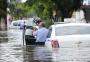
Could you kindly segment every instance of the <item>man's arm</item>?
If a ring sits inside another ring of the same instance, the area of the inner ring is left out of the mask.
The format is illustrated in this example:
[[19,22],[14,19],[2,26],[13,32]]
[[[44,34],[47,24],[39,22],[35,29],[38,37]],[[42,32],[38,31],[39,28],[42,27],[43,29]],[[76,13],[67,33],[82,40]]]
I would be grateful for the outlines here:
[[33,34],[33,36],[37,36],[37,31],[34,31]]

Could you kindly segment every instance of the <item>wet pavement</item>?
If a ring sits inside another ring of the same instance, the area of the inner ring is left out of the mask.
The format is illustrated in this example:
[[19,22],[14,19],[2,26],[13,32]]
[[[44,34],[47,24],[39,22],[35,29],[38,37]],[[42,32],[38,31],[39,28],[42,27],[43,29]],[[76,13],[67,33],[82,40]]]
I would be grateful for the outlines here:
[[66,47],[66,44],[65,47],[61,47],[60,49],[56,48],[58,49],[49,49],[44,46],[25,46],[25,45],[23,46],[22,31],[23,30],[18,30],[13,29],[9,30],[5,32],[0,32],[1,33],[5,33],[1,35],[3,36],[0,36],[0,62],[90,62],[90,43],[81,45],[77,45],[73,47]]

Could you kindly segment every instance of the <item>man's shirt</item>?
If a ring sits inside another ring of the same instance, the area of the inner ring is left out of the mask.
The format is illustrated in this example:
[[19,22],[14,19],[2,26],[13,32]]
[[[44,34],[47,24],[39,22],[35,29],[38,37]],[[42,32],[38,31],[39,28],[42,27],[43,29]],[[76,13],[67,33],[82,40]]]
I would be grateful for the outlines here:
[[47,29],[43,27],[43,28],[38,29],[37,31],[33,32],[33,35],[36,36],[36,42],[45,42],[46,39],[48,35],[48,29]]

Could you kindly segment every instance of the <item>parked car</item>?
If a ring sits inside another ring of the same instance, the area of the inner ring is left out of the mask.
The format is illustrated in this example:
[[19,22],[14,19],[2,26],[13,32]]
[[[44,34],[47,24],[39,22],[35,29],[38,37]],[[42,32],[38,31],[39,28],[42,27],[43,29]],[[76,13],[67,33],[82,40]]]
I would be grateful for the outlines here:
[[10,25],[7,27],[10,29],[20,29],[20,24],[16,21],[12,21]]
[[29,18],[28,21],[25,22],[25,35],[24,33],[25,39],[24,37],[25,41],[25,44],[28,45],[34,45],[35,44],[35,40],[36,40],[34,36],[33,35],[33,27],[37,27],[36,28],[38,27],[34,21],[34,19],[33,18]]
[[84,23],[69,23],[65,24],[57,24],[51,25],[49,28],[49,32],[47,40],[46,38],[45,46],[49,48],[54,48],[67,47],[74,47],[76,45],[84,45],[82,44],[90,45],[90,24]]
[[10,25],[7,27],[10,29],[23,29],[26,21],[29,21],[27,20],[15,20],[17,21],[12,21]]
[[26,26],[35,26],[37,24],[34,22],[34,18],[30,18],[26,19],[29,20],[25,22]]

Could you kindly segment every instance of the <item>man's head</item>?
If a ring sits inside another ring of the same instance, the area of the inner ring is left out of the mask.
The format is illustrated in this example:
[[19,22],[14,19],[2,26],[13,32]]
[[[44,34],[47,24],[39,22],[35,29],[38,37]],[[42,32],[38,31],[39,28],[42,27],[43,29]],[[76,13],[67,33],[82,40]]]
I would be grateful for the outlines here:
[[45,22],[40,22],[39,25],[39,27],[45,27]]

